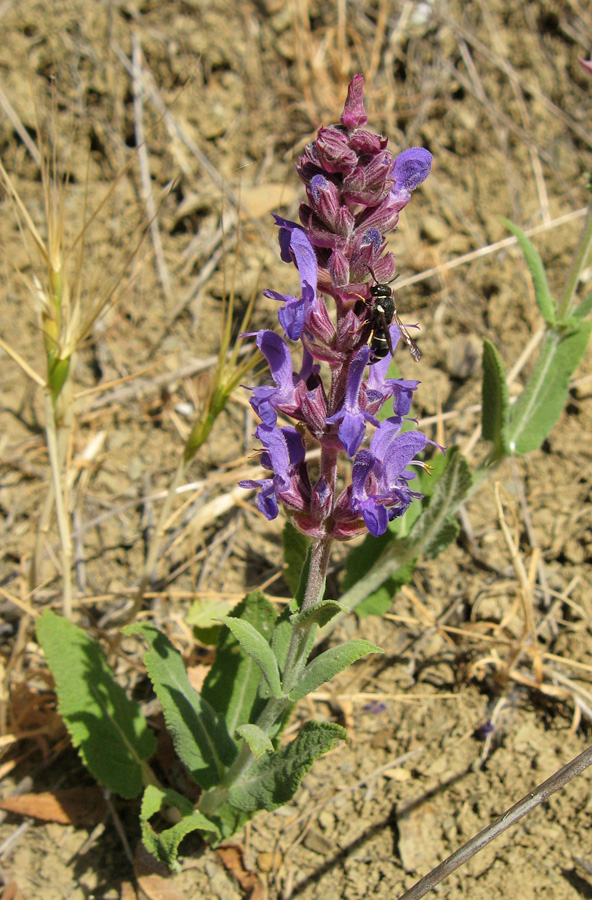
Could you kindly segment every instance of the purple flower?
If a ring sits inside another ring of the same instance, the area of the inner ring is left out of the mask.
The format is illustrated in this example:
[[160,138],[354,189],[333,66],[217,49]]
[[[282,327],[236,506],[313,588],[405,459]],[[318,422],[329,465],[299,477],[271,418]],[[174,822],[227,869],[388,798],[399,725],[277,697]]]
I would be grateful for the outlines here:
[[402,515],[413,500],[423,496],[409,488],[408,482],[415,477],[414,473],[405,470],[418,453],[425,449],[427,438],[420,432],[410,432],[399,434],[399,425],[387,420],[376,432],[369,451],[361,450],[356,457],[352,471],[351,504],[353,511],[361,514],[370,533],[377,537],[385,532],[389,521]]
[[392,193],[395,198],[409,196],[430,174],[432,159],[432,154],[423,148],[410,148],[397,155],[394,166],[394,174],[395,182]]
[[280,245],[282,249],[282,257],[285,261],[285,253],[289,250],[289,262],[293,257],[299,272],[302,292],[300,298],[289,295],[283,295],[271,290],[264,291],[264,296],[286,303],[284,307],[278,314],[279,321],[288,337],[292,340],[299,340],[302,334],[308,319],[318,306],[317,287],[317,263],[314,250],[305,232],[295,224],[276,217],[276,221],[280,226]]
[[301,435],[294,428],[286,428],[269,427],[262,424],[256,430],[256,437],[260,440],[264,450],[261,457],[262,465],[274,472],[273,478],[258,480],[245,480],[238,483],[243,488],[259,488],[260,492],[257,498],[257,506],[269,521],[278,516],[278,498],[289,500],[294,470],[304,460],[305,450]]
[[340,410],[332,416],[325,419],[328,424],[340,423],[338,433],[339,439],[349,456],[353,457],[361,444],[365,434],[366,421],[378,426],[376,418],[360,408],[359,403],[360,389],[364,372],[369,360],[370,349],[365,345],[352,361],[350,365],[344,401]]

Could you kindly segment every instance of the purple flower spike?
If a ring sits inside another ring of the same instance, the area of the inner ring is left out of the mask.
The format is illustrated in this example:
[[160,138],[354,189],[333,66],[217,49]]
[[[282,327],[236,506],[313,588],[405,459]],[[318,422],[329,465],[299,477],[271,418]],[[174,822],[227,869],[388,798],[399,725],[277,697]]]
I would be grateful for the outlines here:
[[[275,518],[281,506],[294,526],[315,541],[348,540],[367,531],[376,536],[383,534],[392,519],[403,514],[418,493],[409,488],[415,473],[408,468],[429,439],[418,431],[400,434],[404,419],[409,417],[413,396],[419,381],[387,378],[390,361],[381,332],[385,326],[376,309],[378,294],[372,287],[388,285],[395,277],[395,257],[388,249],[386,235],[397,226],[400,214],[431,170],[432,155],[423,148],[409,148],[394,158],[387,139],[366,129],[362,75],[352,78],[340,123],[321,127],[298,159],[296,169],[306,189],[306,202],[301,203],[297,222],[276,216],[282,260],[297,267],[301,287],[294,296],[267,289],[263,294],[282,303],[277,316],[288,340],[299,341],[302,358],[300,372],[287,342],[272,330],[259,331],[256,342],[268,362],[272,382],[252,389],[251,404],[262,421],[255,432],[262,445],[262,464],[273,472],[271,477],[241,484],[259,489],[257,504],[267,519]],[[338,458],[344,450],[353,460],[351,483],[336,493]],[[320,448],[320,461],[309,470],[305,456],[305,437]],[[298,423],[298,429],[277,426],[279,413]],[[389,326],[392,346],[400,344],[400,329],[396,323]],[[375,429],[368,448],[367,432]]]

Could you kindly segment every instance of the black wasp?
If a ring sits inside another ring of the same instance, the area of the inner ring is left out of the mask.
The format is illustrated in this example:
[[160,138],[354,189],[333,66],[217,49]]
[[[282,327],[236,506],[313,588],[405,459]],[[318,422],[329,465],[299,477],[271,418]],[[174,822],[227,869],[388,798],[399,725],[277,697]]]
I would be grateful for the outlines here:
[[370,287],[370,293],[374,301],[372,308],[372,321],[373,331],[371,345],[372,358],[369,363],[371,365],[386,357],[388,353],[394,356],[394,351],[389,330],[389,326],[394,320],[400,331],[401,335],[409,350],[414,361],[419,362],[421,358],[421,353],[397,313],[392,290],[388,284],[378,283]]

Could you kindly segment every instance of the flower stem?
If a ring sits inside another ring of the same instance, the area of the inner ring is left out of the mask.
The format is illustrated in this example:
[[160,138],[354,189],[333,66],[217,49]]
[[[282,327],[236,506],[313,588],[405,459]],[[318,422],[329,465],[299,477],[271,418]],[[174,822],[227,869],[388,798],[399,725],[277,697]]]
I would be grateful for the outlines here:
[[[314,623],[294,624],[283,674],[283,686],[286,696],[279,698],[271,698],[266,704],[256,723],[258,727],[269,734],[288,709],[292,702],[287,695],[297,682],[310,652],[312,631],[317,627]],[[245,775],[255,761],[254,757],[247,743],[243,741],[236,759],[226,774],[221,784],[203,795],[198,808],[205,815],[211,814],[223,803],[227,800],[230,787]],[[300,611],[310,608],[323,597],[326,572],[330,555],[331,539],[317,541],[312,545],[308,579]]]

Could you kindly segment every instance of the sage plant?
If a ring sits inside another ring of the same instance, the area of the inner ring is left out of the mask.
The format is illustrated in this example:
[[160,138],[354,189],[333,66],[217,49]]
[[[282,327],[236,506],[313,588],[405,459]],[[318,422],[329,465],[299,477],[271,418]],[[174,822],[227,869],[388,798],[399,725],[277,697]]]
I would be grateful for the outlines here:
[[[126,779],[116,777],[97,749],[104,744],[106,723],[95,708],[91,738],[81,735],[77,722],[63,714],[86,763],[109,788],[132,798],[145,786],[140,816],[144,844],[157,857],[174,866],[180,842],[187,833],[196,829],[214,844],[235,834],[259,809],[273,810],[290,800],[315,759],[348,736],[336,723],[307,721],[292,741],[284,746],[279,738],[295,703],[359,659],[381,649],[364,639],[351,639],[309,659],[317,630],[348,609],[343,603],[323,597],[331,544],[365,533],[377,537],[421,495],[413,486],[419,455],[429,441],[419,430],[403,430],[418,381],[387,378],[391,357],[404,327],[394,312],[387,285],[395,276],[395,262],[384,241],[415,189],[430,172],[431,154],[417,147],[394,157],[387,148],[387,140],[366,130],[362,76],[354,76],[339,124],[321,128],[296,165],[307,192],[298,224],[276,216],[282,259],[296,266],[301,287],[297,297],[266,290],[266,295],[281,304],[278,315],[285,337],[266,329],[256,334],[256,344],[270,366],[271,383],[251,389],[251,403],[260,421],[256,430],[269,478],[241,482],[245,488],[256,488],[258,508],[271,521],[282,507],[295,528],[308,539],[296,596],[280,615],[261,592],[251,592],[222,622],[214,661],[199,692],[191,685],[182,657],[165,635],[149,622],[126,626],[124,635],[139,634],[149,645],[144,661],[180,759],[202,791],[197,804],[160,783],[148,763],[155,745],[137,707],[123,696],[97,646],[73,625],[48,612],[39,621],[38,632],[56,679],[64,707],[79,710],[96,702],[87,692],[88,659],[111,701],[118,730],[109,732],[109,744],[125,762]],[[320,445],[320,460],[314,471],[306,459],[306,437]],[[76,646],[77,677],[63,667],[65,645]],[[341,484],[337,475],[340,456],[352,459],[350,484]],[[155,829],[150,820],[164,809],[171,828]],[[297,372],[289,344],[299,346]],[[292,421],[293,425],[279,424],[279,415]]]
[[[243,481],[241,486],[258,489],[257,506],[268,519],[275,519],[281,506],[294,526],[312,540],[309,574],[302,609],[320,601],[332,540],[344,541],[367,531],[377,537],[421,495],[412,489],[417,456],[429,441],[419,430],[400,432],[419,381],[387,378],[391,355],[375,360],[368,342],[377,324],[373,283],[390,283],[395,275],[395,256],[386,250],[385,236],[396,227],[401,211],[430,172],[432,155],[423,148],[410,148],[395,157],[387,148],[388,140],[365,129],[367,117],[363,104],[363,76],[354,75],[340,123],[321,128],[296,165],[309,201],[300,205],[300,224],[275,216],[283,261],[296,265],[300,282],[300,297],[267,290],[264,294],[282,304],[277,317],[288,340],[301,345],[300,371],[295,371],[289,343],[273,331],[259,331],[256,343],[268,362],[273,384],[252,389],[251,405],[261,421],[255,432],[262,446],[262,463],[273,475],[260,481]],[[340,490],[337,474],[340,453],[353,460],[351,483]],[[307,462],[305,434],[320,446],[320,464],[314,476]],[[392,348],[396,347],[402,334],[397,323],[389,325]],[[278,413],[293,419],[295,426],[278,426]],[[388,403],[388,417],[376,418]],[[335,305],[332,316],[327,304]],[[369,441],[368,426],[374,431]]]

